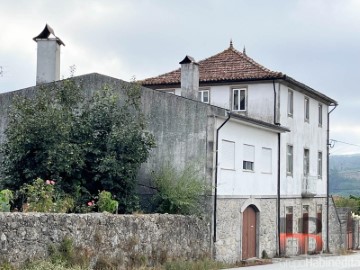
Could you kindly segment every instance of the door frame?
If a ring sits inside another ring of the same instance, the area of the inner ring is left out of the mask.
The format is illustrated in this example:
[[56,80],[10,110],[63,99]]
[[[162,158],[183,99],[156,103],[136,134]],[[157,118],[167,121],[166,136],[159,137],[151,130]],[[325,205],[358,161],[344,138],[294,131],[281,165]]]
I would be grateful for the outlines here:
[[241,207],[240,212],[240,242],[238,254],[239,254],[239,259],[243,261],[242,250],[242,246],[243,248],[242,242],[243,234],[243,214],[245,210],[249,207],[251,207],[255,210],[256,216],[256,250],[255,250],[257,259],[258,258],[260,258],[259,243],[259,236],[260,220],[260,216],[261,210],[259,201],[253,198],[249,198],[251,199],[246,200]]

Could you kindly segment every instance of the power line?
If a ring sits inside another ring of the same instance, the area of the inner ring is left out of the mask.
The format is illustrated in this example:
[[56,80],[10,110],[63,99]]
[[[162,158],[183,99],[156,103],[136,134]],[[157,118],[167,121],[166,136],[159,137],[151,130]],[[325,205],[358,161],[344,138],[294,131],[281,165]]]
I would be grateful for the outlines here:
[[345,144],[353,146],[360,147],[360,145],[355,144],[341,141],[333,139],[330,139],[330,142],[336,142]]

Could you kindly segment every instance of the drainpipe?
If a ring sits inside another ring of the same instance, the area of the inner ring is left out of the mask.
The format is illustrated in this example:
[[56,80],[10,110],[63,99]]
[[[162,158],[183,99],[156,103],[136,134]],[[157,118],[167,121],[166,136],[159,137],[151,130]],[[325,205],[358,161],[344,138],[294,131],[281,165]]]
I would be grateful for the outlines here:
[[277,230],[278,234],[278,247],[277,247],[279,252],[278,253],[280,257],[281,255],[281,247],[280,236],[281,232],[280,215],[280,178],[280,159],[281,155],[280,151],[281,145],[281,135],[282,134],[278,133],[278,168],[277,172],[278,176],[277,183],[277,220],[278,226]]
[[228,117],[221,125],[216,131],[216,155],[215,174],[215,178],[214,197],[214,221],[213,219],[214,225],[214,230],[213,241],[215,244],[217,237],[217,229],[216,231],[217,225],[217,189],[218,171],[218,163],[219,137],[219,132],[222,127],[230,120],[231,116],[230,112],[226,112],[228,113]]
[[327,212],[326,231],[326,252],[328,253],[330,252],[329,245],[329,194],[329,172],[330,170],[329,169],[330,145],[329,133],[330,117],[331,112],[335,110],[337,106],[336,102],[334,105],[334,107],[327,115],[327,195]]
[[[281,135],[282,134],[278,133],[278,154],[277,175],[277,220],[278,228],[277,226],[278,241],[278,245],[276,248],[278,251],[278,255],[281,256],[281,248],[280,235],[281,231],[280,222],[280,190],[281,178],[280,173],[281,155],[280,151],[281,145]],[[274,101],[274,106],[273,110],[274,116],[274,125],[279,125],[281,124],[277,122],[276,112],[277,92],[276,94],[275,80],[273,80]],[[280,84],[279,87],[280,89]]]

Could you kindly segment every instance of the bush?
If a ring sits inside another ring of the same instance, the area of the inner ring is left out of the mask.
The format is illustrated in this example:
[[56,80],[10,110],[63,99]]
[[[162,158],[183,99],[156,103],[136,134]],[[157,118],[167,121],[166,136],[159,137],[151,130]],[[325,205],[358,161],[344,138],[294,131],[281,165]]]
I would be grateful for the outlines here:
[[21,187],[20,191],[20,195],[26,196],[25,197],[26,202],[23,206],[23,212],[46,212],[65,213],[71,210],[74,206],[74,200],[67,195],[61,195],[61,192],[55,190],[55,181],[51,180],[47,180],[45,181],[38,177],[32,184],[26,184]]
[[152,180],[156,190],[158,191],[154,198],[155,202],[158,206],[157,211],[161,213],[178,214],[190,215],[193,214],[200,214],[203,208],[202,203],[204,200],[206,191],[210,188],[200,179],[198,171],[197,172],[193,166],[188,166],[183,170],[179,172],[169,165],[167,165],[158,172],[152,175]]
[[10,202],[12,201],[13,197],[13,192],[10,190],[6,189],[1,191],[0,192],[0,212],[10,212]]
[[119,203],[118,205],[118,202],[116,200],[112,199],[112,195],[110,192],[106,191],[101,191],[99,194],[98,207],[100,212],[102,212],[117,213]]

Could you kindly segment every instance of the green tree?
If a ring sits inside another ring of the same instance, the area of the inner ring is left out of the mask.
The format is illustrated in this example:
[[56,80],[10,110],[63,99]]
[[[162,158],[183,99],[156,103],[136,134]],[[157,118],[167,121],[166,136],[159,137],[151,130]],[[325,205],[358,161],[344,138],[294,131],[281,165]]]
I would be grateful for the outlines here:
[[99,190],[108,190],[117,197],[120,212],[131,212],[138,202],[135,193],[137,171],[141,164],[147,160],[150,149],[155,146],[153,135],[145,131],[145,118],[140,109],[141,87],[134,83],[123,85],[125,95],[121,98],[117,91],[106,87],[99,90],[90,98],[84,98],[82,88],[70,79],[38,89],[34,97],[18,96],[14,101],[5,133],[7,139],[1,148],[3,156],[2,165],[2,174],[4,178],[1,186],[14,190],[19,190],[22,185],[30,183],[37,178],[56,180],[58,186],[66,193],[76,195],[77,205],[83,204],[98,194]]

